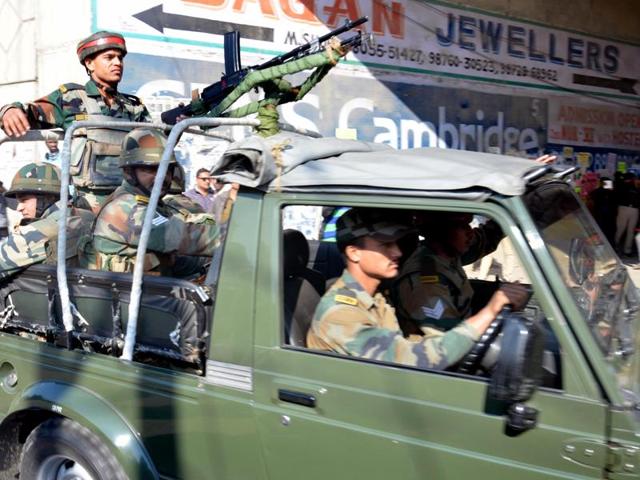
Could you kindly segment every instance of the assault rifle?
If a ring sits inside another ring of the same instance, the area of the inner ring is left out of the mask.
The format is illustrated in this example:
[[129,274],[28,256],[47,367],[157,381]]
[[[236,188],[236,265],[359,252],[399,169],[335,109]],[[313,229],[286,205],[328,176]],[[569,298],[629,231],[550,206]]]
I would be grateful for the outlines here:
[[[261,64],[245,68],[241,68],[240,51],[240,35],[238,31],[228,32],[224,37],[225,72],[220,81],[214,83],[204,88],[199,98],[186,105],[181,105],[161,113],[161,118],[164,123],[171,125],[175,124],[179,116],[192,116],[203,115],[215,107],[236,88],[236,87],[250,71],[261,70],[292,61],[319,50],[322,44],[331,38],[353,29],[368,21],[368,17],[364,16],[354,21],[346,20],[343,25],[312,41],[299,46],[284,54],[273,58]],[[363,35],[359,31],[358,34],[341,42],[342,47],[352,47],[360,44]]]

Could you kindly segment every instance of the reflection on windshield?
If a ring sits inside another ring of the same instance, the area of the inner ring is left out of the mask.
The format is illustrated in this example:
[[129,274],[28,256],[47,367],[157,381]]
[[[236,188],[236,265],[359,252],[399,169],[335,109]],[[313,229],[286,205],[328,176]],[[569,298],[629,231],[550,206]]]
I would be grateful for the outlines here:
[[638,300],[635,286],[630,281],[625,269],[587,211],[567,185],[561,182],[541,184],[526,195],[525,201],[534,221],[566,284],[580,310],[604,356],[615,369],[619,384],[625,396],[640,400],[640,370],[638,350]]

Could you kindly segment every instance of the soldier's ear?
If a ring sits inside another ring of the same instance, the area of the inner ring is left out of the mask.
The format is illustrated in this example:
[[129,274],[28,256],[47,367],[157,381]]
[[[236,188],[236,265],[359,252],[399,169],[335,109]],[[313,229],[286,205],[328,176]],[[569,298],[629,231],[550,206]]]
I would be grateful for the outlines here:
[[360,259],[360,248],[355,245],[349,245],[344,249],[344,254],[348,262],[349,261],[355,263],[359,263]]

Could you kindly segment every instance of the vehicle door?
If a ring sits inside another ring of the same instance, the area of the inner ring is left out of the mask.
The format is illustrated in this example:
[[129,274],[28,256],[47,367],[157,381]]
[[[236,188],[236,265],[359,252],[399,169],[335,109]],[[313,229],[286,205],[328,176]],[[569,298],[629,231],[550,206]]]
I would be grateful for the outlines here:
[[[352,478],[361,474],[369,479],[418,478],[458,479],[463,478],[547,479],[552,478],[602,478],[605,460],[603,451],[593,452],[588,446],[605,442],[607,408],[549,286],[535,262],[523,236],[503,209],[495,204],[386,197],[384,202],[348,195],[332,197],[299,194],[294,197],[272,195],[266,202],[261,224],[262,234],[256,304],[257,319],[255,334],[255,410],[270,478]],[[282,249],[283,209],[292,206],[317,207],[315,218],[311,208],[302,216],[302,225],[313,228],[323,207],[436,208],[481,214],[497,221],[513,245],[532,283],[533,297],[547,319],[560,346],[562,376],[560,388],[540,388],[527,404],[539,411],[536,428],[512,437],[506,433],[504,416],[490,413],[487,397],[488,379],[445,371],[427,371],[395,364],[358,359],[287,344],[284,322],[282,269],[288,253]]]

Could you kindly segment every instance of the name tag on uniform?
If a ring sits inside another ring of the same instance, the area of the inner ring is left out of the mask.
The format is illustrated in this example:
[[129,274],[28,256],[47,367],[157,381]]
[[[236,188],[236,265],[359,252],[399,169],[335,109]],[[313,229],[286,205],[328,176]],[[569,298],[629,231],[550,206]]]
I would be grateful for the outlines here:
[[345,295],[341,295],[339,294],[335,296],[335,301],[339,303],[343,303],[349,305],[356,306],[358,302],[355,298]]
[[437,275],[422,275],[424,276],[420,276],[420,282],[424,284],[431,284],[438,283],[439,279]]

